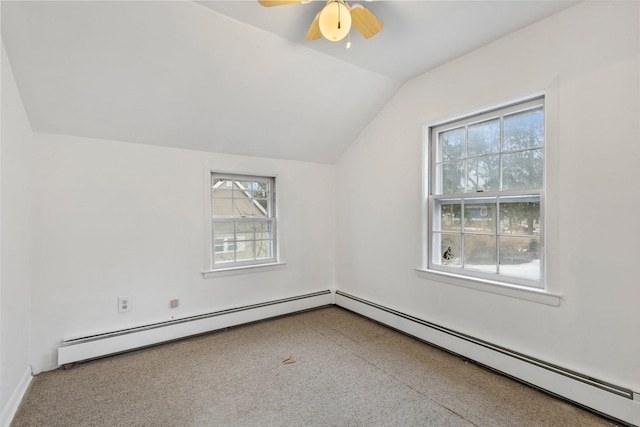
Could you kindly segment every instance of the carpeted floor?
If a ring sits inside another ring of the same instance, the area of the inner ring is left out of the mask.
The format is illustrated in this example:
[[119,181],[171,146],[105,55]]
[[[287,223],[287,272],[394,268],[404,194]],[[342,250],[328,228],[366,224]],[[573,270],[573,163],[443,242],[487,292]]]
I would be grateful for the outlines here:
[[36,376],[11,426],[447,426],[487,426],[494,427],[557,426],[568,427],[613,426],[608,420],[552,397],[337,307],[330,307],[230,329],[129,353],[75,365],[72,369],[51,371]]

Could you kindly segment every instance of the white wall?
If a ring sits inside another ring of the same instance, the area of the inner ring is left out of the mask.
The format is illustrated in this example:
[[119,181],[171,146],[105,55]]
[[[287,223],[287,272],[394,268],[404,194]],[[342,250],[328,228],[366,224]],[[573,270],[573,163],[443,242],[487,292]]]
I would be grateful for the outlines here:
[[[640,319],[637,267],[640,244],[637,215],[640,210],[636,173],[640,160],[639,115],[639,22],[638,2],[584,2],[447,64],[405,84],[350,148],[346,151],[336,165],[339,190],[336,201],[337,222],[337,286],[341,290],[506,347],[638,391],[640,387],[640,342],[637,332]],[[556,77],[559,129],[556,149],[559,165],[549,189],[556,196],[549,202],[548,245],[557,251],[549,262],[548,289],[564,295],[560,308],[459,287],[417,277],[415,268],[421,266],[421,159],[423,126],[546,89]]]
[[32,131],[24,109],[4,47],[2,45],[1,74],[1,110],[0,159],[0,231],[1,235],[0,256],[0,426],[9,421],[30,378],[29,351],[32,262]]
[[[56,351],[63,339],[134,326],[324,290],[333,286],[334,272],[334,166],[292,161],[226,155],[102,140],[46,134],[34,134],[36,181],[35,233],[38,237],[34,267],[33,308],[33,366],[35,372],[56,368]],[[204,255],[204,165],[224,171],[277,174],[280,237],[286,267],[270,271],[208,279],[203,278]],[[117,296],[132,296],[132,312],[118,314]],[[169,300],[180,298],[180,308],[169,309]]]

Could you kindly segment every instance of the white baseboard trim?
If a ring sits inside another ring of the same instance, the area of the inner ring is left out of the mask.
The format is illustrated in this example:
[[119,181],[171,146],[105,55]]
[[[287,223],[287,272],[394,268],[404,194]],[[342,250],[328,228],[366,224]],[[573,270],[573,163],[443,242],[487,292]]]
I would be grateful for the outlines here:
[[122,330],[82,337],[63,341],[63,346],[58,349],[58,364],[62,365],[106,356],[208,332],[288,314],[334,304],[334,295],[328,290],[229,309]]
[[9,427],[29,387],[33,377],[30,367],[27,367],[24,373],[7,403],[2,409],[0,417],[0,427]]
[[335,297],[335,304],[431,344],[474,361],[515,379],[625,424],[635,426],[640,425],[640,395],[624,387],[595,379],[591,377],[487,342],[432,323],[367,300],[337,290]]

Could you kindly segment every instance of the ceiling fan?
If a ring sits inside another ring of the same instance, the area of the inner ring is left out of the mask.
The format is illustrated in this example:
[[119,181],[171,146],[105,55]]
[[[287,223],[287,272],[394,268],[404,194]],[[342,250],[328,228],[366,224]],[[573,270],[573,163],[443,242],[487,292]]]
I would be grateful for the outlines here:
[[[325,5],[321,11],[317,13],[305,36],[305,40],[313,40],[323,37],[331,41],[337,41],[341,40],[348,35],[352,25],[367,39],[378,33],[384,26],[383,22],[370,11],[360,4],[349,5],[345,0],[327,0]],[[266,7],[305,3],[309,3],[312,0],[258,0],[261,5]]]

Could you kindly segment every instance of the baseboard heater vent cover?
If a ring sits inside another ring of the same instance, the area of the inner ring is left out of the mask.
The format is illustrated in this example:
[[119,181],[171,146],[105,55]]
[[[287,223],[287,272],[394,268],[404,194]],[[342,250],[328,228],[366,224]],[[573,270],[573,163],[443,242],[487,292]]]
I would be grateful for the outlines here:
[[[381,305],[346,293],[338,290],[336,293],[336,305],[349,309],[348,305],[340,303],[340,297],[363,304],[394,316],[465,341],[535,366],[589,385],[625,398],[633,400],[635,395],[632,390],[597,379],[524,354],[442,326]],[[429,344],[441,347],[447,351],[451,350],[409,333],[409,334]],[[385,325],[404,333],[408,333],[399,328],[381,321]],[[363,314],[373,320],[378,320],[365,314]]]
[[166,321],[104,333],[90,335],[62,341],[62,345],[58,350],[58,364],[63,365],[75,362],[93,359],[199,334],[301,311],[327,306],[333,304],[333,294],[328,290],[223,310],[204,314]]

